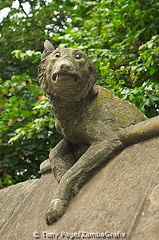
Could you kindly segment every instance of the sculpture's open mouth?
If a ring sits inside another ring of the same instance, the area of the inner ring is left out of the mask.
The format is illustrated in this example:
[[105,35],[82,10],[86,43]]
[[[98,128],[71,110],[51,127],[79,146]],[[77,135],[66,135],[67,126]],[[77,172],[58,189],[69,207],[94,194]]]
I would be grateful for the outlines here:
[[62,71],[60,71],[58,72],[53,74],[52,77],[53,81],[55,81],[55,82],[59,80],[72,80],[77,81],[78,79],[78,75],[75,73],[66,72]]

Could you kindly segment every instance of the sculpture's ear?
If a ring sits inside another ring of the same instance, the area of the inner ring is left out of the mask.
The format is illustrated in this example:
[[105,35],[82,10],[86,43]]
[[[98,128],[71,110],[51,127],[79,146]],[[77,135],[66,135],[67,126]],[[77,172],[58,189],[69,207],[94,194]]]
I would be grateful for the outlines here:
[[51,52],[55,49],[54,48],[51,42],[47,40],[45,40],[44,45],[44,50],[47,51]]
[[43,57],[48,55],[54,51],[54,48],[51,42],[47,40],[45,40],[44,44],[44,48]]

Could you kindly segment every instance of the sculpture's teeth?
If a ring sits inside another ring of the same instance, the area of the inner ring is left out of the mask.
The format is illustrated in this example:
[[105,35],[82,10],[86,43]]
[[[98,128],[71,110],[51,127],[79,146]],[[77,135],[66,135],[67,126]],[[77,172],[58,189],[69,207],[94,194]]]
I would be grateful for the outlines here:
[[59,73],[57,73],[56,76],[56,82],[59,76]]
[[52,77],[53,81],[56,81],[58,76],[58,74],[56,72],[55,75],[54,73]]
[[70,73],[70,74],[60,71],[62,72],[54,73],[52,76],[52,80],[56,82],[57,80],[58,82],[58,78],[65,78],[67,80],[72,79],[76,82],[78,79],[78,75],[73,73],[74,74]]

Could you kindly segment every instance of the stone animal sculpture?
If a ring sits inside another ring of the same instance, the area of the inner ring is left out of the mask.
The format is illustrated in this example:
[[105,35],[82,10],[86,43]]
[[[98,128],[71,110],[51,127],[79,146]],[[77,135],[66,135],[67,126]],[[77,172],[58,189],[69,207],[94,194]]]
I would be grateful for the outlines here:
[[49,208],[46,218],[47,225],[49,225],[58,220],[65,212],[69,201],[72,196],[77,193],[82,184],[90,178],[94,170],[98,168],[126,146],[132,144],[150,137],[159,134],[159,118],[157,117],[153,120],[149,120],[132,104],[122,99],[117,98],[109,91],[100,86],[94,85],[97,78],[93,64],[83,52],[78,49],[56,48],[55,50],[53,46],[47,39],[44,44],[44,50],[39,67],[39,82],[50,102],[56,119],[56,129],[62,134],[63,138],[55,147],[51,152],[49,156],[52,171],[59,184]]

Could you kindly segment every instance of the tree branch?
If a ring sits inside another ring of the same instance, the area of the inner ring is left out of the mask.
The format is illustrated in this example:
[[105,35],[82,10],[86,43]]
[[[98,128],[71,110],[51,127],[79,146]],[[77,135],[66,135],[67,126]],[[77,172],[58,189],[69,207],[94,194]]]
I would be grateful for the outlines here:
[[18,0],[19,2],[20,7],[25,15],[28,17],[28,15],[24,9],[23,5],[22,4],[21,0]]

